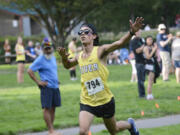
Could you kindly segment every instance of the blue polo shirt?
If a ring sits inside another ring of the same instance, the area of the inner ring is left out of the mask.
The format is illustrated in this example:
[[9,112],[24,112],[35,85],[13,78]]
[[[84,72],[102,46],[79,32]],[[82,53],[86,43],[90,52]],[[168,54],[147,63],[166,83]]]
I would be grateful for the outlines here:
[[170,50],[169,45],[167,45],[163,47],[160,45],[160,41],[166,41],[168,39],[167,34],[157,34],[157,37],[156,38],[158,47],[160,50],[161,51],[165,51],[169,52]]
[[47,58],[43,55],[40,55],[32,64],[29,68],[34,72],[38,71],[39,73],[39,74],[41,81],[47,81],[48,83],[47,87],[52,88],[59,88],[59,83],[57,69],[56,59],[53,55],[51,59],[45,59]]

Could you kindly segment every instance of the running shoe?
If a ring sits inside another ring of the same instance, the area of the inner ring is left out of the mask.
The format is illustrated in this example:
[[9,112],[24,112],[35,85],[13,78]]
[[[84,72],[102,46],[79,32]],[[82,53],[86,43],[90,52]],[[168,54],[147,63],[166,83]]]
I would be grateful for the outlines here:
[[139,133],[138,128],[137,128],[135,123],[133,119],[132,118],[128,118],[128,121],[131,125],[131,129],[130,127],[129,131],[131,134],[132,135],[139,135]]

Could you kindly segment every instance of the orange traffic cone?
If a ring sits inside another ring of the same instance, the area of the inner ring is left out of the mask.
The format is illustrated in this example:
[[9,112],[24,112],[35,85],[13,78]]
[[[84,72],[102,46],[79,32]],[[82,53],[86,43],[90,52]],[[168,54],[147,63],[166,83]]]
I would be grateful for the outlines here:
[[159,108],[159,105],[157,103],[155,104],[156,108]]
[[142,109],[141,114],[141,116],[144,116],[144,111]]

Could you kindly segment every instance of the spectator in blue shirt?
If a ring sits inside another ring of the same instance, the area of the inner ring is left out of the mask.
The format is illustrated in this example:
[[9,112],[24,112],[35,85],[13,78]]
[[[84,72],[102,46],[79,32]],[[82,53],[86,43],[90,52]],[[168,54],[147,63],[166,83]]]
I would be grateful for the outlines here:
[[[55,108],[61,105],[61,100],[59,88],[59,83],[57,69],[56,59],[54,55],[53,54],[53,48],[51,43],[49,42],[44,42],[42,47],[43,49],[43,54],[38,57],[32,64],[29,68],[28,71],[28,73],[31,78],[39,87],[41,91],[41,103],[43,111],[44,117],[44,119],[47,125],[48,129],[48,135],[57,135],[59,134],[54,131],[53,124],[55,116]],[[40,78],[40,80],[36,78],[34,72],[38,71]]]
[[120,49],[120,57],[121,61],[123,64],[127,64],[129,62],[129,58],[128,58],[129,56],[129,52],[127,48],[124,48]]
[[173,37],[172,34],[167,35],[166,32],[166,26],[163,24],[159,24],[158,29],[158,33],[156,38],[158,47],[160,51],[160,56],[162,60],[162,76],[164,81],[168,81],[169,79],[169,71],[171,66],[170,51],[169,43],[170,43]]

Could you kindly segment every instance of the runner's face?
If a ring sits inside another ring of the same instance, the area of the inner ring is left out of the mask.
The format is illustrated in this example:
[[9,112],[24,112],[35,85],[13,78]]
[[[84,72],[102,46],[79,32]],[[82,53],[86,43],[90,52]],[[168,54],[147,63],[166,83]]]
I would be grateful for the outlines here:
[[85,26],[81,27],[80,31],[78,33],[80,37],[81,42],[84,44],[91,44],[92,43],[94,39],[94,35],[92,34],[92,30],[88,27]]

